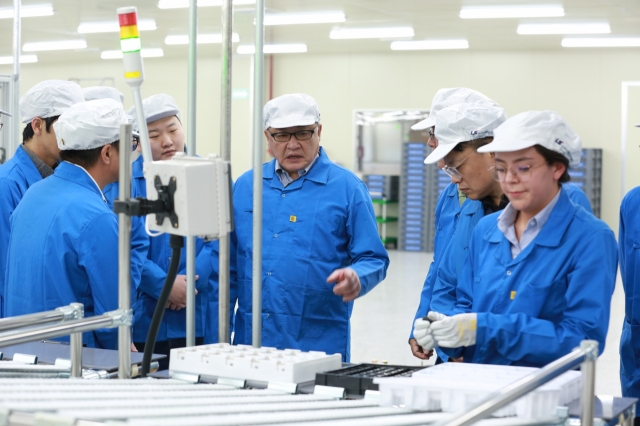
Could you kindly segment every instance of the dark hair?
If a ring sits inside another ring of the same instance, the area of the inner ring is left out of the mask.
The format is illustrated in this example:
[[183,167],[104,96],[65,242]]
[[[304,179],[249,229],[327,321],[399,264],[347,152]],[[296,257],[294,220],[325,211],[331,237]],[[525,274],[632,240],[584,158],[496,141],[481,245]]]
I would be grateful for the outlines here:
[[479,148],[483,146],[488,144],[493,141],[493,137],[487,137],[479,139],[473,140],[466,142],[459,143],[454,147],[452,151],[457,152],[463,152],[466,148],[470,148],[475,151]]
[[565,170],[563,174],[559,179],[559,183],[565,183],[570,181],[569,168],[569,162],[568,158],[558,152],[548,149],[540,145],[534,145],[535,150],[543,157],[548,165],[553,165],[556,163],[560,163],[565,166]]
[[[60,151],[60,159],[80,166],[86,169],[90,168],[96,164],[100,157],[101,151],[104,146],[86,150],[64,150]],[[119,141],[116,141],[110,144],[114,149],[119,150]]]
[[[23,143],[27,142],[32,139],[34,135],[34,131],[32,127],[32,123],[30,121],[23,130]],[[52,125],[59,117],[59,115],[42,119],[45,123],[46,132],[49,133]]]

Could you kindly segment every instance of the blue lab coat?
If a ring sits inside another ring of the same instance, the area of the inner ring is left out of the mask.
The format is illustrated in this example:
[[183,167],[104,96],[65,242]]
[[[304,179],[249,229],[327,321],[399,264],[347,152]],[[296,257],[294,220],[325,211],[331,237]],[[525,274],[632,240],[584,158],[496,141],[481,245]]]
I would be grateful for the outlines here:
[[[19,146],[14,156],[5,163],[0,166],[0,306],[3,305],[2,301],[4,293],[4,281],[6,262],[10,232],[10,217],[27,190],[32,185],[42,180],[41,176],[35,165],[22,146]],[[0,307],[0,318],[4,317],[2,307]]]
[[[437,277],[434,284],[430,310],[450,315],[455,308],[456,298],[457,277],[461,274],[474,229],[478,223],[484,216],[484,209],[481,202],[472,202],[465,205],[460,213],[455,229],[451,238],[451,242],[446,249],[437,272]],[[568,183],[561,186],[574,204],[581,206],[592,214],[591,206],[587,197],[581,189],[573,184]]]
[[[324,151],[320,148],[320,155],[310,171],[284,188],[275,172],[275,159],[263,165],[263,219],[262,276],[262,345],[271,347],[321,351],[342,354],[343,360],[348,362],[350,355],[350,328],[349,321],[354,301],[346,303],[333,292],[333,286],[325,281],[335,269],[350,267],[357,272],[361,282],[361,296],[365,295],[384,279],[389,261],[387,253],[379,237],[372,203],[366,187],[353,173],[331,162]],[[252,274],[253,170],[240,177],[234,186],[233,193],[235,231],[232,235],[232,283],[237,284],[238,298],[234,344],[251,344],[252,331]]]
[[622,388],[622,395],[626,397],[640,398],[640,261],[640,199],[640,186],[632,190],[625,196],[620,209],[619,246],[620,264],[620,269],[625,295],[625,316],[620,345],[620,376]]
[[[466,199],[461,207],[459,200],[458,185],[451,182],[441,194],[436,205],[435,216],[435,231],[433,260],[431,264],[421,292],[420,303],[417,311],[413,320],[426,316],[430,308],[433,289],[437,275],[437,270],[442,259],[442,255],[446,249],[453,235],[457,220],[463,207],[471,204],[475,206],[482,204],[478,201]],[[413,323],[409,339],[414,338],[413,333]]]
[[[219,281],[219,239],[210,243],[211,255],[210,259],[211,263],[212,272],[209,277],[209,300],[206,315],[206,323],[204,335],[204,344],[218,343],[219,331]],[[234,311],[237,298],[237,287],[230,282],[229,319],[230,333],[233,332]],[[232,268],[236,265],[230,265]],[[235,274],[235,271],[231,273]]]
[[[169,267],[172,251],[169,245],[170,235],[166,233],[156,237],[150,237],[144,233],[148,241],[148,252],[142,268],[142,276],[138,288],[137,300],[134,310],[136,317],[133,334],[133,342],[145,342],[153,313],[164,284]],[[212,273],[211,250],[211,243],[205,243],[202,239],[196,238],[196,274],[200,276],[196,283],[196,288],[199,292],[196,296],[196,337],[204,337],[205,317],[208,306],[209,284],[209,277]],[[166,308],[157,338],[157,342],[186,337],[186,308],[175,311]],[[132,172],[132,197],[146,197],[146,183],[143,173],[143,159],[141,155],[133,164]],[[178,274],[186,274],[186,240],[185,246],[181,251],[180,265]],[[144,229],[145,216],[140,221],[140,227]]]
[[450,357],[464,356],[464,362],[541,367],[569,353],[585,339],[598,340],[600,353],[604,352],[610,312],[610,304],[616,280],[617,266],[617,247],[614,234],[606,224],[572,202],[567,192],[563,190],[547,222],[534,240],[513,260],[511,253],[511,245],[497,226],[498,212],[480,220],[472,236],[467,259],[458,282],[456,312],[478,312],[476,345],[467,348],[443,349]]
[[[11,229],[6,276],[5,310],[8,316],[22,315],[50,310],[75,302],[84,303],[85,318],[118,309],[118,229],[116,216],[108,207],[95,183],[83,169],[63,161],[56,169],[54,175],[32,186],[20,203],[11,218]],[[83,340],[86,346],[111,349],[117,349],[117,328],[84,333]]]

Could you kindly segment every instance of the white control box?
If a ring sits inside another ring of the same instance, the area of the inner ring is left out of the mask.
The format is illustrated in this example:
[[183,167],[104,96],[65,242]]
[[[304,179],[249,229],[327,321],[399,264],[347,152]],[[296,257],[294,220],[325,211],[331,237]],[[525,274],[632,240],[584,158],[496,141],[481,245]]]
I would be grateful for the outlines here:
[[193,157],[178,153],[173,159],[165,161],[155,161],[145,166],[145,174],[148,200],[157,200],[160,196],[155,184],[159,182],[163,187],[163,191],[171,193],[173,197],[175,215],[165,217],[160,224],[155,213],[147,216],[147,223],[150,230],[184,236],[196,236],[214,239],[231,231],[230,185],[229,164],[221,159],[212,155],[207,158]]
[[251,346],[242,345],[234,346],[224,343],[174,349],[171,350],[170,373],[180,372],[246,380],[287,382],[285,383],[302,383],[315,380],[315,374],[340,369],[342,365],[340,354],[328,355],[323,352],[305,352],[290,349],[280,350],[274,348],[264,347],[258,349]]

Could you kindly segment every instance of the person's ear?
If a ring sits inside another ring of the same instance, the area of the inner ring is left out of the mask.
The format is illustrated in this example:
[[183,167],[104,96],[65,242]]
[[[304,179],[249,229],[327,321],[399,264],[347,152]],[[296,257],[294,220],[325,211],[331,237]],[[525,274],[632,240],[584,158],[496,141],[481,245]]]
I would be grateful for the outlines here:
[[35,136],[40,136],[45,132],[46,128],[46,124],[44,120],[39,117],[36,117],[32,120],[31,125]]
[[104,163],[108,165],[110,165],[112,161],[115,161],[114,154],[113,150],[114,151],[113,147],[109,144],[107,144],[102,147],[101,152],[101,158]]
[[559,181],[560,179],[567,169],[567,167],[563,164],[559,162],[555,162],[552,166],[554,180]]
[[322,129],[322,124],[319,124],[318,127],[317,131],[318,137],[320,140]]

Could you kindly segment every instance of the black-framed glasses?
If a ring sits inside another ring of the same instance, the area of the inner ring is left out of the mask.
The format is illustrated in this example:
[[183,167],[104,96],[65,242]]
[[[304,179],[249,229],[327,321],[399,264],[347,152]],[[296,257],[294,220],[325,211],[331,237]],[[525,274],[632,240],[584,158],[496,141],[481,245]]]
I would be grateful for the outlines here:
[[316,130],[318,127],[317,125],[314,129],[310,130],[303,130],[296,132],[283,132],[269,133],[276,142],[286,142],[290,141],[292,135],[299,141],[303,141],[311,139]]
[[428,140],[430,140],[435,139],[435,135],[433,130],[431,128],[428,133]]
[[137,148],[139,145],[139,138],[133,137],[132,140],[132,152],[134,152]]

